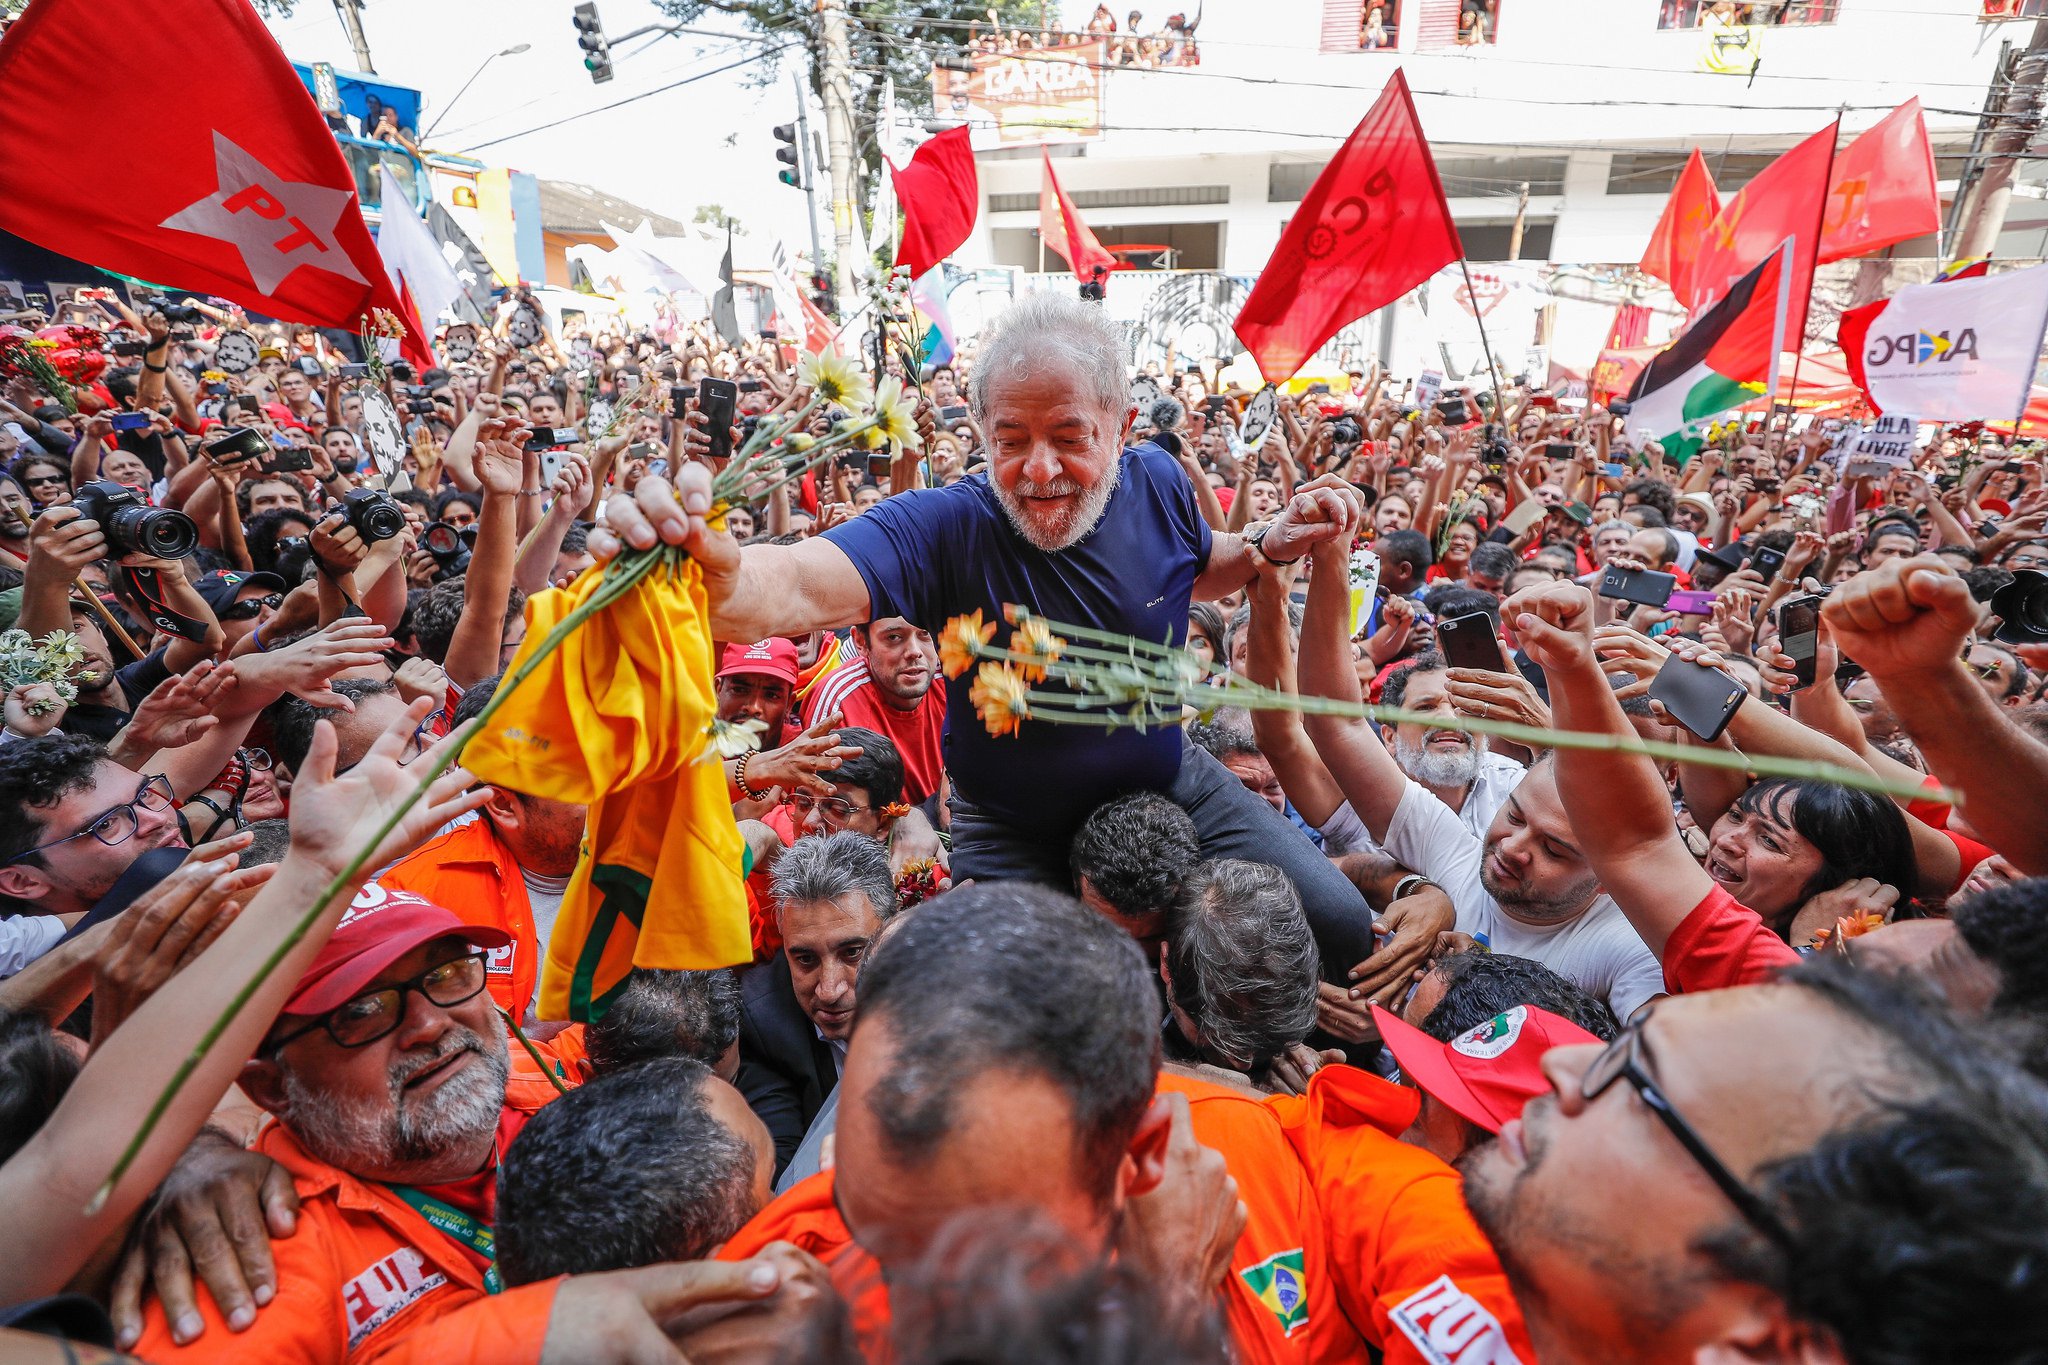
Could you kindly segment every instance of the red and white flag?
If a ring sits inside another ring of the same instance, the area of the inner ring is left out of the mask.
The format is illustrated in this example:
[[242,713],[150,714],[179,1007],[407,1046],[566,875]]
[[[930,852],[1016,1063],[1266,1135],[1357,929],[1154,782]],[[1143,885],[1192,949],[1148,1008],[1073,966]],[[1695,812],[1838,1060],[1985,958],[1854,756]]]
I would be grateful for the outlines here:
[[1397,69],[1381,96],[1304,197],[1233,326],[1269,383],[1292,377],[1320,347],[1346,325],[1395,300],[1464,253],[1403,73]]
[[[36,0],[0,42],[0,229],[106,270],[228,299],[270,316],[356,330],[370,307],[390,309],[413,329],[360,212],[352,173],[310,94],[247,0],[186,0],[172,12],[153,0]],[[223,73],[204,83],[204,98],[167,97],[166,73]]]

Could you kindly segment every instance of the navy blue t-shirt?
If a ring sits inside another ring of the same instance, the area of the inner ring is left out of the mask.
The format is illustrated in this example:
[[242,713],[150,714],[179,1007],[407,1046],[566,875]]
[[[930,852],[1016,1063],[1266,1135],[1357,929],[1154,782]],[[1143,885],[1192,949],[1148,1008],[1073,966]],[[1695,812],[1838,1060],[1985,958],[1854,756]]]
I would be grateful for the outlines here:
[[[868,586],[873,619],[900,616],[936,635],[953,617],[979,610],[1005,640],[1004,603],[1019,603],[1044,616],[1155,641],[1184,644],[1193,585],[1210,554],[1213,533],[1201,516],[1188,477],[1171,457],[1150,442],[1124,451],[1118,484],[1096,528],[1083,540],[1055,553],[1037,550],[1011,526],[983,472],[949,486],[892,497],[824,535],[851,558]],[[1045,837],[1067,837],[1100,802],[1137,789],[1164,790],[1178,775],[1182,738],[1178,727],[1115,731],[1026,721],[1017,735],[991,738],[968,700],[973,672],[950,681],[943,748],[946,765],[961,798],[993,818]]]

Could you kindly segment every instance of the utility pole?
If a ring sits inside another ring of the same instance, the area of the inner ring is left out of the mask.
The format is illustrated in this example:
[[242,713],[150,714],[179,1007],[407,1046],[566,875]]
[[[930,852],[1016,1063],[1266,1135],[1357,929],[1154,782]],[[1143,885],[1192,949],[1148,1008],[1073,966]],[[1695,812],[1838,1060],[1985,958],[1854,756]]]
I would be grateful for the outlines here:
[[821,23],[820,86],[825,117],[835,254],[837,295],[842,309],[850,308],[858,278],[865,273],[867,263],[852,260],[852,216],[857,210],[854,195],[853,103],[850,79],[850,49],[846,23],[845,0],[819,0]]
[[1983,141],[1983,163],[1968,188],[1969,204],[1963,215],[1961,232],[1950,253],[1956,259],[1989,255],[2002,229],[2010,203],[2016,158],[2026,151],[2040,125],[2044,80],[2048,80],[2048,16],[2038,20],[2026,48],[2019,53],[2011,69],[2011,77],[1996,111],[1994,130]]
[[1529,198],[1530,186],[1527,181],[1519,183],[1517,208],[1513,222],[1507,252],[1507,261],[1518,261],[1524,234],[1525,218]]
[[361,21],[362,0],[333,0],[337,14],[353,48],[359,70],[365,74],[376,74]]
[[812,251],[812,275],[823,274],[822,250],[816,212],[817,167],[813,150],[814,146],[808,121],[808,103],[809,95],[799,74],[792,72],[792,78],[798,100],[797,109],[798,130],[800,135],[800,154],[807,165],[802,168],[803,187],[806,197],[806,217],[809,228]]

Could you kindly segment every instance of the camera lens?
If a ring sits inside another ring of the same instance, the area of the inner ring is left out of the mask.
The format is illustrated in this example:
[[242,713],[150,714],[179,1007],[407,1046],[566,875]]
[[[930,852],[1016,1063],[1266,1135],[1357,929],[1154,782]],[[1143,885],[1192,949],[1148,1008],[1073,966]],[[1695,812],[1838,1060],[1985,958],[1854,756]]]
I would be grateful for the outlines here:
[[189,516],[174,510],[135,506],[120,508],[112,514],[109,535],[110,546],[121,546],[166,559],[182,559],[196,548],[198,540],[196,525]]
[[427,550],[437,558],[448,559],[460,553],[464,547],[458,532],[454,527],[444,522],[436,522],[425,529],[421,542]]
[[2036,570],[2023,569],[2016,572],[2012,581],[2000,588],[1991,599],[1991,610],[2001,621],[1994,638],[2009,643],[2048,643],[2048,575]]

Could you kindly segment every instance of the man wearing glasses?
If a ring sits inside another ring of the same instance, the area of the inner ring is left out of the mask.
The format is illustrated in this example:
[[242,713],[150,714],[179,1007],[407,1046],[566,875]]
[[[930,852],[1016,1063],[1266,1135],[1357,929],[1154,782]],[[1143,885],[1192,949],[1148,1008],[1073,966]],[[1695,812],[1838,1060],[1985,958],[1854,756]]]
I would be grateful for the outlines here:
[[186,846],[168,778],[158,775],[147,777],[108,759],[98,743],[82,736],[57,735],[0,747],[0,896],[33,906],[37,913],[52,916],[82,914],[103,896],[138,857],[155,848]]

